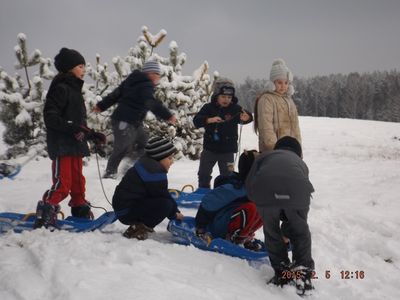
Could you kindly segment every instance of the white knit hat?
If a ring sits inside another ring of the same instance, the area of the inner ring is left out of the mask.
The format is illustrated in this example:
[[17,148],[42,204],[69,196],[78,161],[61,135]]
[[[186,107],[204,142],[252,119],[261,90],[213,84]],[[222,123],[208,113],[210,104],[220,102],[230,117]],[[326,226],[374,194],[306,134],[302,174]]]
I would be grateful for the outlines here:
[[293,80],[293,75],[289,68],[286,65],[285,61],[282,59],[278,59],[273,62],[270,73],[270,81],[274,82],[276,80],[280,79],[284,80],[288,80],[290,82],[294,81]]

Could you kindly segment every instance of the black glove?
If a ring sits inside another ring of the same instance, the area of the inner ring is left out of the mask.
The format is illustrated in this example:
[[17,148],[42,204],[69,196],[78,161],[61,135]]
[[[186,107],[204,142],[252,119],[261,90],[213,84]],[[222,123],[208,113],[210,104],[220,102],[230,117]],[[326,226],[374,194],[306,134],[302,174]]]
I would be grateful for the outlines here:
[[87,139],[91,140],[97,145],[105,145],[106,143],[106,136],[103,134],[99,132],[97,132],[93,130],[91,130],[91,132],[87,135]]

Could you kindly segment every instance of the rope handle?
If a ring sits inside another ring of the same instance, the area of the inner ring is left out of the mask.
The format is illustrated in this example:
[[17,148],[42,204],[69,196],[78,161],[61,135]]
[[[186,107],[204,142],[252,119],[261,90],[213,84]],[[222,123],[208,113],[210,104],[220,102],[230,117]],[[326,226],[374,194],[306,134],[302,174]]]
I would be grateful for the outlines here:
[[180,195],[180,191],[179,191],[175,189],[168,189],[168,191],[170,194],[174,194],[177,199]]
[[192,191],[193,192],[194,192],[194,188],[193,185],[189,184],[187,184],[183,186],[181,190],[182,193],[185,189],[185,188],[190,187]]

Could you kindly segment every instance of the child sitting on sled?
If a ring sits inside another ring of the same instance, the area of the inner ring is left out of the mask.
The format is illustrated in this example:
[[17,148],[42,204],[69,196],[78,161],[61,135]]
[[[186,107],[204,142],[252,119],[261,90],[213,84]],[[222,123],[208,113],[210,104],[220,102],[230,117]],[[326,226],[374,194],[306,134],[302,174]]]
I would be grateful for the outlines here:
[[145,148],[145,155],[138,160],[133,167],[129,169],[122,179],[120,183],[116,188],[113,196],[112,205],[118,219],[122,223],[130,226],[122,235],[127,238],[135,238],[141,240],[147,239],[149,233],[154,232],[153,228],[166,218],[183,220],[183,216],[178,209],[175,201],[171,196],[168,190],[168,185],[167,174],[169,169],[173,162],[173,155],[177,150],[173,144],[167,139],[158,137],[153,137],[148,142]]
[[254,233],[263,225],[262,220],[256,209],[255,203],[248,199],[244,184],[247,176],[258,152],[254,150],[249,151],[244,151],[241,155],[239,161],[239,173],[234,173],[227,177],[217,177],[215,181],[215,188],[209,193],[204,196],[201,203],[195,218],[196,224],[196,234],[200,237],[206,240],[212,238],[224,238],[236,244],[240,244],[249,249],[258,251],[263,248],[262,242],[254,239]]

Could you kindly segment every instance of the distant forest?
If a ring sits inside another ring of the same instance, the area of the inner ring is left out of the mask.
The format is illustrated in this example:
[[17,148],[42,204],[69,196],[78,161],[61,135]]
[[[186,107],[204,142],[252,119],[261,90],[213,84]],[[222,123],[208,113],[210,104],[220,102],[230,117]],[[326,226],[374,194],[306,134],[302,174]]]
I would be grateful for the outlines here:
[[[347,75],[339,74],[334,74],[327,76],[318,76],[310,78],[301,78],[295,77],[293,82],[295,90],[293,97],[300,115],[305,116],[316,116],[372,120],[400,122],[400,73],[395,70],[391,71],[378,71],[370,73],[351,73]],[[267,80],[247,78],[244,83],[238,85],[237,90],[237,95],[242,106],[253,112],[255,98],[264,90]]]

